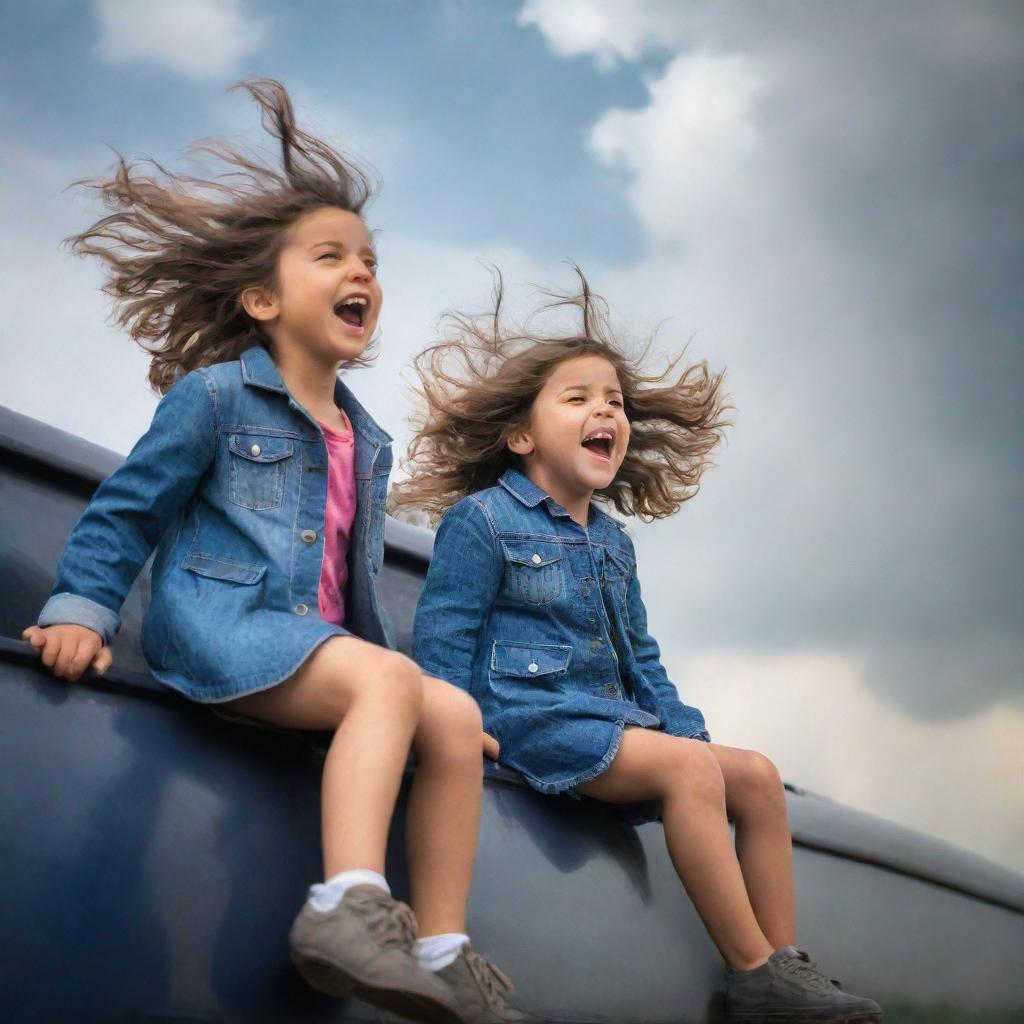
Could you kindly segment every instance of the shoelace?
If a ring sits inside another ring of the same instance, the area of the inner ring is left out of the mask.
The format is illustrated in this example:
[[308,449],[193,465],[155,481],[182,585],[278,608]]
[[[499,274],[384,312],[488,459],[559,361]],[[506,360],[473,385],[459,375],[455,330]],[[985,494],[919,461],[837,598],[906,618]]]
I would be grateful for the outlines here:
[[803,950],[797,950],[796,955],[783,957],[776,961],[776,965],[781,972],[806,983],[812,988],[825,992],[840,987],[818,971],[816,964]]
[[354,908],[365,918],[367,925],[378,939],[382,947],[393,947],[408,951],[412,948],[416,934],[416,922],[412,910],[406,905],[394,900],[381,890],[379,894],[368,892],[364,894]]
[[467,943],[463,947],[462,952],[472,975],[484,993],[490,1009],[501,1012],[506,1006],[506,998],[514,992],[511,980],[499,969],[476,951]]

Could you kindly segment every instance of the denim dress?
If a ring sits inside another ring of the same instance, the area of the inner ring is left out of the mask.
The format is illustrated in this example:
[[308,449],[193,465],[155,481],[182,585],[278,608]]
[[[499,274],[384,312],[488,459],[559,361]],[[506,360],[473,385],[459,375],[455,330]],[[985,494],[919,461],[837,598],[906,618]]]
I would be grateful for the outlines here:
[[683,703],[661,664],[659,647],[648,631],[632,543],[620,523],[591,503],[587,527],[573,521],[566,510],[514,468],[493,487],[464,498],[442,517],[415,621],[412,653],[424,671],[466,689],[481,705],[486,729],[500,741],[502,761],[519,772],[542,793],[567,792],[605,772],[616,756],[626,725],[654,728],[682,737],[710,740],[700,711]]
[[152,598],[141,628],[143,653],[154,677],[193,699],[205,702],[223,701],[275,685],[293,674],[324,639],[353,634],[383,646],[395,646],[375,589],[383,558],[386,491],[392,460],[389,435],[382,431],[339,379],[334,400],[346,412],[355,433],[357,510],[348,553],[349,582],[345,627],[326,623],[318,614],[327,482],[327,448],[317,422],[290,396],[268,351],[257,345],[237,360],[196,370],[179,380],[161,400],[151,426],[122,464],[99,488],[69,537],[59,560],[55,588],[38,619],[41,626],[72,622],[95,630],[109,643],[120,625],[119,611],[131,585],[154,548]]

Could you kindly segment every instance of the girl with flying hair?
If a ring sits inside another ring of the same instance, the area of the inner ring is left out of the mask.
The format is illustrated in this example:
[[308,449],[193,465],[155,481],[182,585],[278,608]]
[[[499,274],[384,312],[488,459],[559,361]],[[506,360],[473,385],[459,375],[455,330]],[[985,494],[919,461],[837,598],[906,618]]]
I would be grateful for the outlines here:
[[[127,591],[153,549],[152,598],[141,630],[144,655],[154,676],[186,697],[277,726],[333,732],[321,780],[324,883],[314,884],[291,929],[292,958],[310,984],[336,997],[353,995],[418,1020],[452,1024],[522,1020],[507,1004],[508,980],[472,948],[466,935],[466,907],[478,833],[483,735],[479,710],[463,691],[430,676],[396,650],[374,586],[382,563],[391,442],[337,374],[364,361],[383,305],[374,244],[362,214],[373,192],[368,173],[298,126],[284,87],[266,78],[241,84],[262,110],[263,126],[280,147],[280,168],[217,141],[197,147],[226,165],[226,173],[207,180],[118,160],[111,177],[89,182],[111,212],[70,241],[72,250],[101,260],[120,323],[151,355],[149,381],[163,396],[150,427],[119,469],[101,485],[62,550],[54,592],[25,636],[59,677],[75,681],[89,666],[104,672]],[[410,749],[417,761],[405,825],[413,907],[394,900],[383,874],[389,826]]]
[[[580,274],[580,294],[552,296],[546,309],[578,314],[577,330],[540,332],[508,326],[502,318],[500,277],[493,312],[485,316],[449,315],[450,335],[415,360],[423,406],[408,458],[409,478],[394,489],[396,501],[441,517],[415,621],[413,654],[423,669],[468,691],[482,707],[485,727],[500,747],[499,758],[543,794],[566,793],[612,803],[658,802],[671,861],[727,966],[726,1006],[729,1021],[880,1021],[877,1003],[841,992],[796,946],[791,843],[783,786],[775,766],[760,753],[712,743],[700,711],[683,703],[661,663],[658,645],[648,631],[632,542],[606,507],[647,520],[669,516],[694,495],[725,424],[723,381],[703,363],[681,367],[679,358],[659,375],[643,369],[646,351],[633,355],[612,335],[605,306]],[[728,819],[735,821],[735,849]]]

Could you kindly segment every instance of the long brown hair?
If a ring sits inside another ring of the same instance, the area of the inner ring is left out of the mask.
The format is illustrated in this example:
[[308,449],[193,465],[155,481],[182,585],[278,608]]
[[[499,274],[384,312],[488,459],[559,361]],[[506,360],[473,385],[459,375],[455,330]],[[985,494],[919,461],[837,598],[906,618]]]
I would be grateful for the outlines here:
[[218,139],[199,142],[191,151],[211,155],[228,166],[214,181],[171,172],[150,160],[148,172],[119,155],[111,176],[76,183],[97,190],[110,214],[65,242],[75,253],[100,257],[107,274],[104,291],[114,299],[114,321],[153,356],[147,379],[155,390],[164,394],[179,376],[195,368],[234,359],[252,344],[271,344],[259,325],[245,313],[238,298],[244,288],[255,285],[271,286],[285,228],[304,213],[322,207],[336,207],[360,215],[376,188],[372,173],[296,126],[292,104],[284,87],[273,79],[250,79],[233,86],[245,90],[260,105],[263,128],[280,144],[280,170]]
[[680,368],[683,356],[675,358],[660,375],[643,370],[650,343],[632,355],[611,330],[606,302],[592,293],[582,271],[576,267],[581,286],[578,293],[547,292],[542,312],[574,307],[580,315],[579,331],[570,334],[533,331],[528,327],[507,326],[502,313],[503,288],[500,275],[496,275],[492,312],[479,315],[450,312],[443,319],[448,337],[424,350],[414,360],[420,408],[413,421],[415,433],[403,464],[410,476],[392,489],[392,505],[422,508],[435,519],[464,496],[495,484],[506,469],[520,463],[506,445],[511,434],[528,423],[534,400],[555,367],[567,359],[598,354],[616,369],[632,431],[625,458],[614,482],[595,496],[614,505],[619,512],[649,520],[670,515],[696,493],[703,473],[727,423],[722,374],[711,374],[705,361]]

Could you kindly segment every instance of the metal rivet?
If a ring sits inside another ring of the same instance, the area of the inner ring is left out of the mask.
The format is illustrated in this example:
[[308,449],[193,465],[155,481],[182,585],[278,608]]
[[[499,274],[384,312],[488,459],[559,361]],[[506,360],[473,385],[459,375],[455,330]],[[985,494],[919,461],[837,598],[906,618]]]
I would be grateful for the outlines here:
[[317,535],[315,531],[311,529],[303,529],[300,534],[300,539],[307,544],[311,544],[315,542],[317,538]]
[[308,613],[309,609],[307,605],[303,604],[298,604],[294,610],[296,614],[300,616],[304,616]]
[[540,564],[542,560],[541,556],[537,553],[534,553],[531,558],[532,563],[536,565]]
[[250,450],[252,455],[256,457],[260,455],[262,450],[260,445],[256,444],[253,444]]
[[536,673],[539,667],[536,662],[531,662],[528,666],[528,671],[532,673]]

